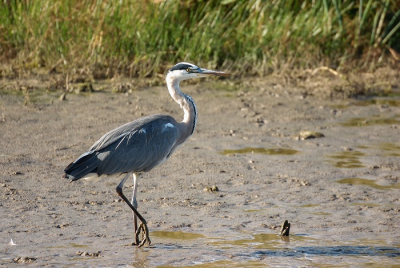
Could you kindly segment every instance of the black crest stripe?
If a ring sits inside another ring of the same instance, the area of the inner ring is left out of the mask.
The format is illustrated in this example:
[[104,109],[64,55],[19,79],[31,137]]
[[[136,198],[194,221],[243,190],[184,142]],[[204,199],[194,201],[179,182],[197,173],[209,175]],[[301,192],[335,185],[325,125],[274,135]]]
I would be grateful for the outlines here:
[[194,66],[187,64],[178,64],[176,65],[170,69],[170,71],[181,70],[186,70],[186,69]]

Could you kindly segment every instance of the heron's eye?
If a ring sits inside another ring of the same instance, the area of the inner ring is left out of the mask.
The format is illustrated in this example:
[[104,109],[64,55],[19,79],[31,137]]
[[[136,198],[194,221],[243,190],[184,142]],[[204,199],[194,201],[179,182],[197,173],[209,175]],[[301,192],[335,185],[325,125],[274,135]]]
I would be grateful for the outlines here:
[[186,71],[189,73],[191,72],[191,69],[189,68],[188,67]]

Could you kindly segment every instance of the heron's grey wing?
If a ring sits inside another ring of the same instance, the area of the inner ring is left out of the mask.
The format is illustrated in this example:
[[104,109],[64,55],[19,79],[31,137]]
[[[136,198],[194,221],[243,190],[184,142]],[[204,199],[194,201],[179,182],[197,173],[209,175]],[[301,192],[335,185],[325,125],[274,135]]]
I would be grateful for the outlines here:
[[169,118],[158,118],[144,124],[139,128],[119,136],[113,143],[98,151],[97,156],[99,160],[97,171],[97,175],[125,172],[145,172],[150,170],[165,160],[170,154],[175,146],[179,136],[179,129],[175,126],[176,121]]
[[125,136],[129,133],[133,132],[142,128],[146,124],[153,121],[161,119],[175,121],[173,118],[167,115],[152,115],[150,116],[144,117],[133,121],[126,124],[118,127],[112,130],[105,134],[97,141],[90,147],[88,151],[98,151],[102,149],[107,147]]

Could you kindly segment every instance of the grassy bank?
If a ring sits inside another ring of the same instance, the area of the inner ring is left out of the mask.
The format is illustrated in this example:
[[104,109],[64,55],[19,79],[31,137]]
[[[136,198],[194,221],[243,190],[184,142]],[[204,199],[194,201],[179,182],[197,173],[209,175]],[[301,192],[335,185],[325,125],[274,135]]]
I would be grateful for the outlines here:
[[369,0],[325,0],[303,1],[290,0],[260,1],[219,0],[201,1],[189,0],[163,1],[135,0],[129,1],[55,0],[6,0],[0,2],[0,60],[21,69],[44,68],[65,72],[80,70],[98,74],[103,77],[112,76],[116,72],[131,76],[153,76],[179,61],[190,61],[206,67],[229,69],[238,74],[252,74],[261,75],[274,71],[283,71],[288,68],[312,68],[322,65],[338,68],[351,67],[370,68],[380,64],[388,64],[386,60],[392,57],[388,50],[400,51],[400,5],[398,1],[388,0],[377,1]]

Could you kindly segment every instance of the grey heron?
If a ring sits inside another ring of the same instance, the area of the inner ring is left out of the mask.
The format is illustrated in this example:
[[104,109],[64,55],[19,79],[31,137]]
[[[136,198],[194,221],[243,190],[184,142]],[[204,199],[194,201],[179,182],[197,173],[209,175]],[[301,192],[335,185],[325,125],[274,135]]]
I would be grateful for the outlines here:
[[[172,67],[166,75],[166,83],[171,97],[183,108],[184,116],[183,121],[179,123],[172,116],[159,114],[149,116],[138,119],[112,130],[104,135],[90,147],[88,151],[84,153],[65,168],[64,178],[74,181],[87,177],[117,174],[126,174],[116,189],[117,193],[129,206],[134,213],[135,244],[140,247],[151,243],[146,221],[137,210],[137,183],[138,175],[144,172],[148,172],[168,159],[175,150],[192,135],[195,129],[197,120],[197,113],[196,106],[192,98],[181,91],[179,85],[181,81],[194,78],[209,76],[229,76],[224,72],[205,69],[186,62],[181,62]],[[133,178],[133,191],[131,203],[122,192],[124,183],[132,174]],[[137,217],[141,221],[138,228]],[[142,238],[140,242],[139,235],[142,231]]]

